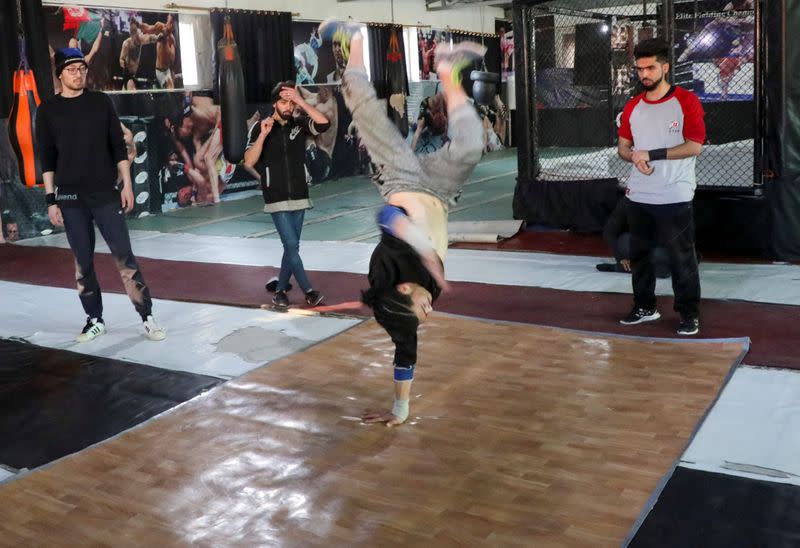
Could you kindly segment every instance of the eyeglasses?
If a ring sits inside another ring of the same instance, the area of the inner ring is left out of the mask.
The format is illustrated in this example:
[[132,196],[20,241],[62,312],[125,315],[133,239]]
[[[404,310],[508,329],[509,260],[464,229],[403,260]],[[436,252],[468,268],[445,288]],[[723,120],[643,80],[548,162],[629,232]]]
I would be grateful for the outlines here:
[[72,67],[64,68],[63,71],[64,72],[70,75],[84,74],[88,71],[88,67],[84,65],[77,67]]

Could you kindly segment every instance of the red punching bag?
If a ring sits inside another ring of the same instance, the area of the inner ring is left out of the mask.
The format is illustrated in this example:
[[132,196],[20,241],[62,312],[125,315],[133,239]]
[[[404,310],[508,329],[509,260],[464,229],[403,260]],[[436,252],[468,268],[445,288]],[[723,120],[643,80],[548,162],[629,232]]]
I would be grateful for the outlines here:
[[9,137],[17,159],[21,182],[28,187],[32,187],[43,184],[41,170],[35,138],[35,131],[36,115],[40,101],[33,71],[29,67],[25,52],[24,37],[20,35],[19,44],[20,64],[18,69],[13,76],[13,88],[14,96],[8,124]]
[[237,164],[243,159],[247,140],[247,120],[245,100],[244,79],[240,55],[237,44],[234,40],[232,26],[227,16],[224,23],[224,34],[217,47],[219,67],[219,89],[221,116],[223,151],[225,159],[232,164]]

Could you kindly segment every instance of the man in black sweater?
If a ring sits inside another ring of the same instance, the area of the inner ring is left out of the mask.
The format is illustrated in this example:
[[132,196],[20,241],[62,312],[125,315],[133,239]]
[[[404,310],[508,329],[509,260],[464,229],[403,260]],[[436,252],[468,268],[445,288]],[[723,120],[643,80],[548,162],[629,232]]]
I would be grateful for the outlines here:
[[104,93],[85,90],[87,67],[83,54],[76,48],[64,48],[55,53],[56,75],[62,83],[62,92],[41,104],[37,115],[36,132],[41,158],[49,220],[56,226],[63,225],[75,259],[77,285],[81,302],[88,317],[86,324],[76,341],[89,342],[105,332],[101,291],[97,280],[93,262],[96,224],[113,255],[128,295],[142,319],[145,333],[150,340],[163,340],[166,334],[152,316],[152,303],[148,289],[132,251],[124,213],[132,210],[134,204],[130,168],[120,123],[110,99]]

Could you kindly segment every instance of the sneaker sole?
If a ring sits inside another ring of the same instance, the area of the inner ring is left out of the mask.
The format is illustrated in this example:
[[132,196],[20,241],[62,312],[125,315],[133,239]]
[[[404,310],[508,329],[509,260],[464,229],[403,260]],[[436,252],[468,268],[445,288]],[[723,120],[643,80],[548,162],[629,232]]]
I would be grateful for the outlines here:
[[321,22],[317,29],[318,34],[321,40],[329,42],[340,32],[346,35],[354,35],[356,31],[360,32],[361,26],[356,21],[340,19],[335,17],[330,17]]
[[631,322],[627,322],[623,320],[620,320],[620,324],[627,325],[635,325],[648,322],[657,320],[661,318],[660,313],[656,312],[655,314],[641,318],[641,319]]
[[678,335],[685,336],[690,336],[695,335],[699,333],[699,329],[697,329],[695,330],[690,332],[678,331],[677,332]]
[[107,332],[104,330],[99,333],[95,335],[90,338],[81,338],[82,335],[77,336],[74,341],[81,343],[90,342],[101,336]]

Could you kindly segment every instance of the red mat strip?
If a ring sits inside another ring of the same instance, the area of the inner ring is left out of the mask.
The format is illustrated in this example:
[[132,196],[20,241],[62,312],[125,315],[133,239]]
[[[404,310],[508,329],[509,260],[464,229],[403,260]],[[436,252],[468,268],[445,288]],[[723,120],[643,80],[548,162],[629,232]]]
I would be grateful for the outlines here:
[[[568,291],[538,288],[455,282],[452,291],[438,301],[436,309],[457,314],[599,332],[670,338],[676,337],[677,315],[671,311],[672,298],[661,298],[659,302],[663,319],[654,323],[628,327],[620,325],[617,320],[631,308],[631,295]],[[264,282],[278,272],[277,268],[173,261],[143,258],[140,262],[145,278],[150,286],[153,297],[166,299],[254,307],[269,302],[270,296],[264,291]],[[753,345],[744,361],[749,364],[800,369],[800,354],[796,350],[797,327],[800,323],[800,307],[734,301],[704,300],[702,304],[702,337],[707,338],[750,337]],[[66,249],[0,245],[0,279],[37,285],[74,288],[74,270],[71,252]],[[328,304],[357,300],[360,290],[366,287],[366,276],[337,272],[309,272],[313,284],[326,295]],[[95,264],[103,291],[123,293],[123,288],[110,256],[99,253]],[[76,294],[75,306],[76,322],[80,322],[82,313]],[[300,302],[300,293],[295,289],[289,297]]]

